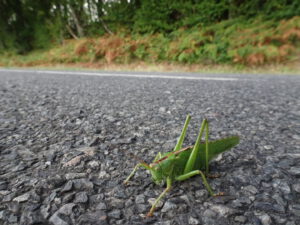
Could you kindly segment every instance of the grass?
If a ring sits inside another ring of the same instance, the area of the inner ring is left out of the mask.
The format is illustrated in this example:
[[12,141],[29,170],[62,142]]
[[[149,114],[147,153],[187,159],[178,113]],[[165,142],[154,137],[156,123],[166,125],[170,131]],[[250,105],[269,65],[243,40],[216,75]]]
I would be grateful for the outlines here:
[[203,72],[272,73],[298,73],[300,65],[298,62],[300,54],[300,17],[295,17],[288,20],[276,21],[262,21],[258,18],[251,21],[233,20],[224,21],[207,27],[200,26],[189,28],[182,28],[169,34],[140,35],[127,33],[126,32],[94,38],[85,38],[78,40],[66,40],[60,45],[56,45],[49,49],[33,51],[25,55],[18,55],[12,52],[5,52],[0,55],[0,67],[26,67],[77,68],[111,70],[173,71],[196,72]]

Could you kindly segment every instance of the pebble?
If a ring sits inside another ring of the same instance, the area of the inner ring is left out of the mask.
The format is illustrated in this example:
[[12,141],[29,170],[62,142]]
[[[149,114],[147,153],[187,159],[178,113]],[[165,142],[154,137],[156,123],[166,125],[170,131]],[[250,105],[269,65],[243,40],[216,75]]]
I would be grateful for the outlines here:
[[298,193],[300,193],[300,183],[295,184],[293,185],[293,189]]
[[108,216],[116,219],[120,219],[121,217],[121,211],[118,209],[116,209],[108,213]]
[[236,213],[237,212],[236,210],[223,205],[210,205],[210,209],[214,211],[219,214],[219,215],[224,216],[226,217]]
[[193,217],[189,217],[188,222],[188,224],[195,225],[200,224],[199,220],[197,220],[197,219]]
[[247,221],[247,217],[243,216],[237,216],[233,219],[237,222],[239,222],[243,224]]
[[86,173],[67,173],[65,176],[66,180],[71,180],[81,178],[83,178],[87,176]]
[[165,213],[166,212],[171,211],[169,210],[173,210],[177,208],[177,205],[169,201],[166,201],[162,209],[161,208],[161,212]]
[[287,171],[292,175],[294,175],[294,176],[299,178],[300,176],[300,168],[298,167],[291,167],[290,170]]
[[19,203],[28,201],[30,197],[30,194],[28,193],[26,193],[24,194],[14,198],[13,201],[19,202]]
[[86,192],[78,192],[80,193],[76,193],[74,202],[77,203],[86,203],[88,201],[88,197]]

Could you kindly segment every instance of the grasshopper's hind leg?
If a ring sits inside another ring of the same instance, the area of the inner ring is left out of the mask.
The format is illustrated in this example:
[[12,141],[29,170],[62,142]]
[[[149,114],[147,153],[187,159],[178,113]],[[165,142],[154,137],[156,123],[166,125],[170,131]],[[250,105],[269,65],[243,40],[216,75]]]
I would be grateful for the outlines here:
[[190,178],[191,177],[195,176],[196,175],[201,175],[203,182],[208,191],[210,195],[215,196],[216,196],[212,190],[212,189],[208,182],[207,181],[207,180],[203,172],[199,170],[195,170],[190,172],[189,172],[185,174],[179,176],[175,178],[175,180],[180,181],[182,181]]

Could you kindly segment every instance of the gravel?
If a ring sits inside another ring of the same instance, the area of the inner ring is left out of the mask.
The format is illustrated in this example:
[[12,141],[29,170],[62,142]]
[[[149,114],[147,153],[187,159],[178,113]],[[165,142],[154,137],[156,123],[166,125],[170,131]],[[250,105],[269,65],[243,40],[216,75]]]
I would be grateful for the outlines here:
[[[80,224],[227,224],[260,224],[264,225],[279,224],[295,225],[300,224],[300,111],[299,92],[300,76],[236,75],[237,81],[191,80],[140,78],[79,76],[29,73],[24,74],[6,71],[1,71],[0,80],[0,224],[50,224],[57,225]],[[189,145],[194,143],[202,118],[207,117],[210,122],[210,138],[215,139],[231,134],[240,135],[241,143],[231,151],[225,153],[212,163],[210,168],[212,172],[220,174],[219,178],[208,180],[215,192],[224,191],[226,196],[210,197],[198,176],[183,182],[173,184],[172,189],[159,205],[152,218],[144,218],[150,208],[150,204],[164,189],[152,183],[149,173],[140,168],[127,187],[123,183],[137,162],[128,152],[133,153],[147,162],[151,161],[159,151],[170,151],[175,144],[188,112],[192,115],[192,119],[185,144]],[[194,74],[190,76],[202,76]]]

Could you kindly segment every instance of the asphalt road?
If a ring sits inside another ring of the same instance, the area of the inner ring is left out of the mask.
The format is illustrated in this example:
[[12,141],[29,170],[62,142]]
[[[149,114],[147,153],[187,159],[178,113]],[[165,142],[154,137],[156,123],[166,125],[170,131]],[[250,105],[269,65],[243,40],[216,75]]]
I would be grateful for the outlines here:
[[[21,70],[12,70],[0,69],[0,224],[54,224],[58,225],[75,224],[257,224],[282,224],[295,225],[300,223],[300,75],[233,75],[227,74],[155,73]],[[231,151],[225,153],[211,164],[211,172],[220,173],[221,177],[208,180],[215,192],[222,191],[227,195],[218,198],[209,196],[199,177],[175,184],[170,192],[152,218],[143,218],[150,208],[149,202],[163,191],[163,187],[154,185],[148,173],[141,169],[132,180],[128,187],[121,184],[137,162],[127,152],[133,153],[147,162],[151,161],[159,151],[163,152],[170,151],[175,144],[187,114],[191,114],[192,118],[185,145],[193,144],[203,118],[210,120],[210,138],[214,139],[233,134],[240,135],[241,143]]]

